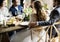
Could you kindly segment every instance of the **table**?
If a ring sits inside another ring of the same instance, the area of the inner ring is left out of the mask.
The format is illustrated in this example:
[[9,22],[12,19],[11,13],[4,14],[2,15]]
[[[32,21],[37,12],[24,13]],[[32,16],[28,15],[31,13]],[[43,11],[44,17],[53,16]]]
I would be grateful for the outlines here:
[[3,28],[1,26],[0,31],[0,35],[2,35],[2,38],[0,38],[1,40],[1,42],[10,42],[9,35],[8,37],[8,32],[18,30],[23,28],[25,27],[17,26],[13,26],[15,27],[11,27]]
[[25,27],[17,26],[13,26],[15,27],[10,27],[4,28],[0,28],[0,33],[10,32],[11,31],[18,30],[23,28]]

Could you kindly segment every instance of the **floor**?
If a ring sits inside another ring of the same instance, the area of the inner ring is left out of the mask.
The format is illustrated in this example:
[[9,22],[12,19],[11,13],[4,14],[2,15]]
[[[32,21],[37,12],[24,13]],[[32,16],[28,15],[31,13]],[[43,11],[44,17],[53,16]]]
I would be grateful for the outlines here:
[[[31,38],[31,34],[30,30],[24,29],[26,30],[23,30],[19,32],[18,32],[12,36],[11,42],[32,42]],[[43,32],[42,30],[40,34],[39,35],[43,38],[39,41],[41,42],[45,42],[46,37],[45,34],[46,36],[44,29]],[[33,35],[33,42],[38,42],[36,41],[40,38],[35,35]]]
[[[31,42],[31,38],[30,33],[31,35],[30,30],[24,29],[26,30],[23,30],[19,32],[18,32],[12,36],[11,42],[27,42]],[[28,38],[27,39],[27,37],[28,37]],[[26,39],[26,40],[25,41],[25,39]],[[27,40],[28,40],[29,41],[27,41]]]

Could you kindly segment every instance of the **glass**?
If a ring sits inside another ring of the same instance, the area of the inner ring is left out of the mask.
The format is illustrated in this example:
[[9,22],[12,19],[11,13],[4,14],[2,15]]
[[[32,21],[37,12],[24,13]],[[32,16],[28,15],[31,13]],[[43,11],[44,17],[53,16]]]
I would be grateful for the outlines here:
[[[4,17],[1,13],[0,16],[0,24],[3,24]],[[3,18],[2,19],[2,17],[3,17]]]
[[6,22],[8,21],[4,20],[3,21],[3,27],[7,26],[6,25]]

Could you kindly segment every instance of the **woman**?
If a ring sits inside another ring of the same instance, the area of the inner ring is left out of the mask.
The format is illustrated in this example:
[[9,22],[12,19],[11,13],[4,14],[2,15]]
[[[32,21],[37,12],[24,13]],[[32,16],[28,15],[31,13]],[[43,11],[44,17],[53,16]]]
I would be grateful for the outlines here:
[[[44,11],[43,9],[42,11],[42,6],[40,1],[34,1],[32,5],[33,5],[32,9],[33,7],[33,12],[34,12],[31,16],[31,21],[30,19],[31,22],[42,21],[47,21],[47,17],[45,12]],[[46,33],[44,29],[42,29],[43,27],[37,27],[39,28],[35,28],[32,30],[38,33],[41,38],[39,42],[45,42],[46,40]],[[32,42],[36,42],[40,39],[39,38],[35,38],[34,36],[34,41]],[[33,26],[34,26],[34,25],[33,24]],[[36,30],[37,31],[35,31],[35,30]],[[36,39],[36,40],[35,41],[35,39]],[[40,28],[41,28],[41,29],[40,29]]]
[[[42,6],[40,1],[34,1],[32,5],[33,11],[33,13],[31,17],[31,21],[47,21],[47,16],[46,18],[47,15],[45,11],[43,9],[42,11]],[[33,18],[34,18],[34,19],[33,20]]]
[[8,9],[6,8],[4,3],[7,2],[5,0],[1,0],[0,3],[0,14],[1,14],[5,17],[10,16],[9,12],[8,14]]
[[[0,22],[3,22],[3,20],[6,20],[6,17],[11,15],[8,14],[8,10],[4,5],[5,0],[0,0]],[[8,36],[7,33],[3,34],[5,33],[1,34],[0,35],[0,42],[9,42]]]
[[[8,18],[7,17],[11,16],[8,11],[8,10],[5,6],[6,1],[5,0],[1,0],[0,3],[0,16],[1,20],[0,18],[1,24],[3,24],[3,20],[7,20]],[[3,18],[2,19],[2,17],[3,17]]]

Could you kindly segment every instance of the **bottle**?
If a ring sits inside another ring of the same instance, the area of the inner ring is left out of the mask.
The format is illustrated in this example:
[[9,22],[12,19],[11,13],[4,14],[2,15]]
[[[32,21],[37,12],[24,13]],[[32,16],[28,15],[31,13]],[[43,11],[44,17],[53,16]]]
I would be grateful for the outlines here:
[[6,25],[6,20],[3,20],[3,27],[7,26]]

